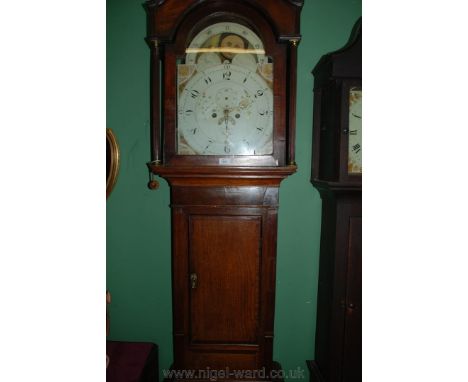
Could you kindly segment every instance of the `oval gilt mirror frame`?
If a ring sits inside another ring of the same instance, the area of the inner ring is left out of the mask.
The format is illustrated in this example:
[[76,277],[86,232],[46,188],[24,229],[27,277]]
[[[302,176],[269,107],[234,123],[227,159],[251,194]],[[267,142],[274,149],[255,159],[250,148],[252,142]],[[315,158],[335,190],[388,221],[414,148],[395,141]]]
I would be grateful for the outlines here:
[[106,200],[110,194],[113,189],[117,179],[119,169],[120,159],[120,150],[115,136],[113,132],[110,128],[106,128]]

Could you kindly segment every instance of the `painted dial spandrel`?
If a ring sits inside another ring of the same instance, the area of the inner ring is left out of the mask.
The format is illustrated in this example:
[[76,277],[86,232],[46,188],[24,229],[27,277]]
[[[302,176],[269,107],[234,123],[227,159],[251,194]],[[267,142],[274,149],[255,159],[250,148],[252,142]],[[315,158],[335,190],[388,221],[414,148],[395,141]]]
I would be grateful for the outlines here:
[[192,41],[187,49],[184,63],[178,64],[178,88],[177,151],[179,155],[269,155],[273,153],[273,64],[265,55],[263,44],[258,36],[248,28],[242,25],[230,22],[213,24],[201,31]]
[[353,174],[362,174],[362,89],[359,87],[354,87],[350,89],[349,96],[349,129],[348,152],[348,173]]

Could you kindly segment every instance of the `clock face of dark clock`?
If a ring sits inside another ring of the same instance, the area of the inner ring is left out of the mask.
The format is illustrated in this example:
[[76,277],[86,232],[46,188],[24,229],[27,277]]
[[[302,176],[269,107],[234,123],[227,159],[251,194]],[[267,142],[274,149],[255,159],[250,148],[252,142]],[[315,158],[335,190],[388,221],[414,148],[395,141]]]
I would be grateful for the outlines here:
[[243,25],[231,22],[221,22],[209,26],[197,34],[186,50],[185,61],[177,65],[177,154],[185,155],[271,155],[273,150],[273,64],[266,54],[261,39],[251,30]]
[[351,87],[349,94],[349,129],[348,152],[348,174],[362,174],[362,89],[359,87]]

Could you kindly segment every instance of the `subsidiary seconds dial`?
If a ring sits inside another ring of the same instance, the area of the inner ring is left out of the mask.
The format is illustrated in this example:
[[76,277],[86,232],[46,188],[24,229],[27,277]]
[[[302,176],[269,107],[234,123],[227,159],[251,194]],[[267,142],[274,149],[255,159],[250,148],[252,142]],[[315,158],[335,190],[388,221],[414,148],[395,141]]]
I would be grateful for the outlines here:
[[202,71],[193,76],[179,93],[178,118],[178,155],[267,155],[273,152],[272,138],[273,126],[273,97],[271,89],[262,77],[247,68],[232,64],[226,61],[222,64],[213,66]]

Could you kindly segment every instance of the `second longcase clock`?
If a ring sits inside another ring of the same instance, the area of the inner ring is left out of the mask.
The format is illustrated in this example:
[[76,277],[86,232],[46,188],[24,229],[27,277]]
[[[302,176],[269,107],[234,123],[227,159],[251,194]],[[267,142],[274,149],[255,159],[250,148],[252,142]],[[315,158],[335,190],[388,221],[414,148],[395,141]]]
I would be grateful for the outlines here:
[[274,316],[277,221],[279,202],[279,187],[282,180],[296,171],[295,156],[295,110],[297,46],[300,40],[299,24],[302,1],[239,0],[166,1],[148,1],[148,42],[151,48],[152,134],[152,161],[149,165],[151,172],[167,179],[171,187],[174,369],[208,369],[220,371],[218,378],[234,379],[228,370],[265,370],[269,373],[278,366],[272,361]]
[[361,336],[362,316],[361,292],[362,194],[362,41],[361,19],[359,19],[354,28],[347,44],[340,50],[324,55],[314,68],[314,109],[312,175],[311,181],[320,193],[322,201],[322,221],[315,350],[315,359],[308,362],[312,382],[358,382],[362,380],[361,356],[362,350]]

